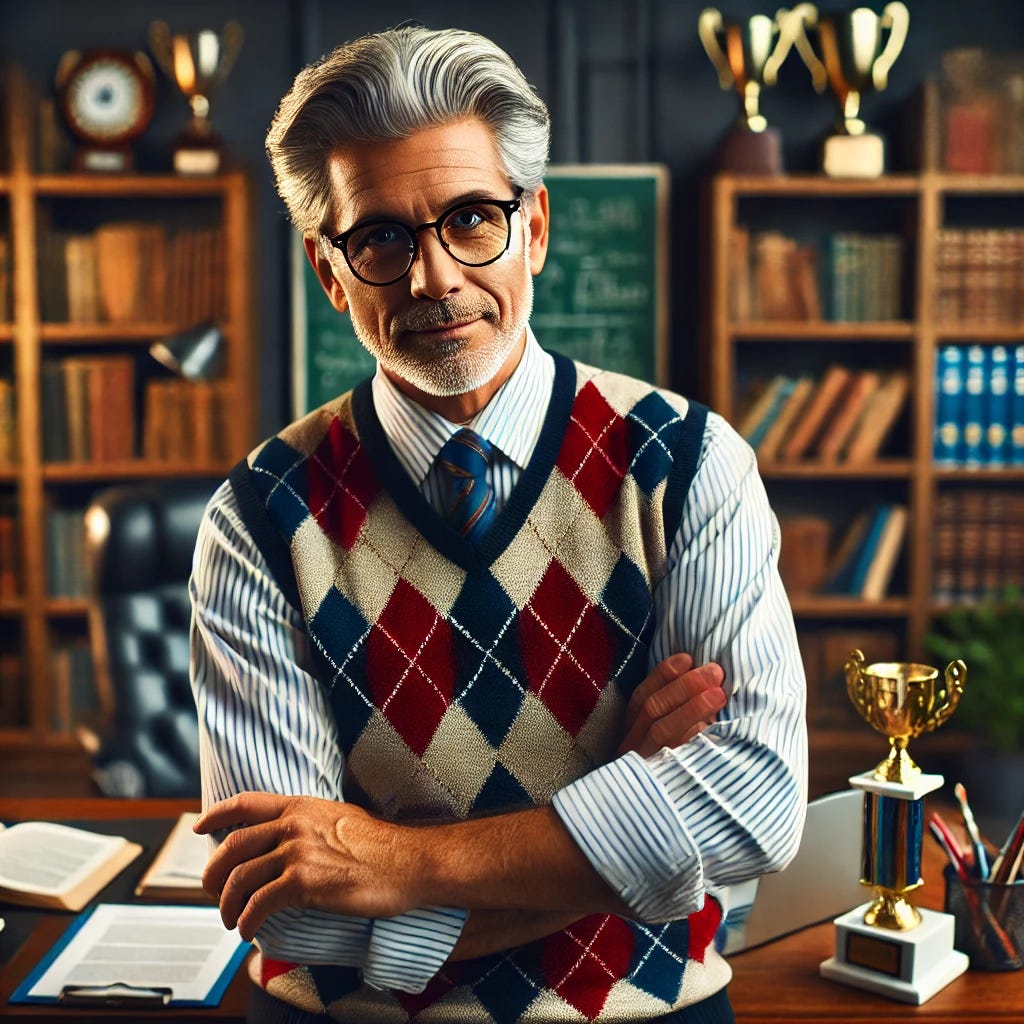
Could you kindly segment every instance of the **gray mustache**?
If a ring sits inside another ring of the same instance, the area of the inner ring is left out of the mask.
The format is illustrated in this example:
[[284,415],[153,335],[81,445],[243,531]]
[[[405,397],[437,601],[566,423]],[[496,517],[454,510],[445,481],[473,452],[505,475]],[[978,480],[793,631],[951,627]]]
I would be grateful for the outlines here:
[[399,331],[415,331],[437,329],[479,318],[494,320],[498,314],[492,305],[484,302],[444,301],[416,307],[396,318],[393,325]]

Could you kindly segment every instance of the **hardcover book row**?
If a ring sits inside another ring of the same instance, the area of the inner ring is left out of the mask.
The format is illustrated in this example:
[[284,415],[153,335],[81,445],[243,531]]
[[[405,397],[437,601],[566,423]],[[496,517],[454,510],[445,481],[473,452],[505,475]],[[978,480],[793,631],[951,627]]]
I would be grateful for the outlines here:
[[856,463],[871,462],[879,457],[892,433],[906,404],[910,387],[909,374],[903,370],[857,369],[834,363],[821,376],[777,374],[756,384],[739,421],[738,429],[756,451],[761,464],[808,461]]
[[974,468],[1024,465],[1024,343],[1015,346],[997,345],[945,345],[937,351],[935,389],[935,420],[933,458],[937,466],[952,468]]

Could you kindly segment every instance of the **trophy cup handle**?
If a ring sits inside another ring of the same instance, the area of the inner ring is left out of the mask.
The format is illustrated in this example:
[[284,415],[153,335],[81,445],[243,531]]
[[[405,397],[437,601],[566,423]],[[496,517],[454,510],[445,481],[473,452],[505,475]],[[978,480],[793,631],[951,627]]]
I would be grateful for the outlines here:
[[789,24],[790,12],[785,9],[778,9],[774,21],[779,33],[777,42],[762,71],[762,80],[765,85],[771,86],[776,84],[779,70],[784,62],[794,42],[794,32]]
[[735,80],[726,55],[719,42],[717,33],[722,30],[723,24],[721,12],[714,8],[708,7],[701,12],[698,19],[698,31],[699,37],[709,58],[718,72],[720,87],[727,90],[731,88]]
[[898,0],[894,0],[885,6],[882,12],[881,21],[883,27],[889,27],[890,33],[886,45],[872,67],[872,78],[875,90],[886,89],[888,73],[903,47],[906,39],[909,23],[909,11],[905,4]]
[[847,686],[848,695],[855,706],[859,709],[863,706],[863,680],[862,671],[865,660],[864,654],[858,649],[854,649],[849,655],[844,665],[844,670]]
[[220,37],[222,52],[221,58],[217,68],[217,74],[222,79],[227,77],[235,62],[241,49],[244,37],[243,29],[239,21],[231,20],[225,24]]
[[817,92],[821,92],[826,88],[828,80],[827,69],[814,50],[806,31],[808,26],[818,26],[818,10],[815,4],[808,2],[802,2],[786,12],[785,19],[791,39],[812,76],[812,84]]
[[157,20],[151,23],[149,30],[149,41],[150,49],[162,70],[172,82],[176,80],[172,54],[173,50],[172,36],[167,22]]

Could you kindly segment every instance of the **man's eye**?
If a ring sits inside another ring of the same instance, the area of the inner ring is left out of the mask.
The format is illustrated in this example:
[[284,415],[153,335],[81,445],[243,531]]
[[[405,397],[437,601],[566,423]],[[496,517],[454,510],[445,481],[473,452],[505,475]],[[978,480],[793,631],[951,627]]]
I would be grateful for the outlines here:
[[447,227],[451,229],[463,231],[472,229],[481,225],[486,219],[480,210],[476,208],[469,208],[458,211],[449,218],[447,222]]
[[361,245],[380,248],[402,244],[405,233],[395,225],[378,225],[368,231],[362,240]]

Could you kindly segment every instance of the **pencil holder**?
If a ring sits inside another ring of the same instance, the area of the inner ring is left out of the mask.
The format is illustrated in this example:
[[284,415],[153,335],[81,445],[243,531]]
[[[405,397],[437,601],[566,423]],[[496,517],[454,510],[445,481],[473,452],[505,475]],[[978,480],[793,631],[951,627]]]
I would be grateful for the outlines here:
[[971,969],[998,971],[1017,970],[1024,966],[1024,881],[1002,884],[974,880],[962,881],[951,866],[945,868],[945,909],[955,920],[955,948],[969,955]]

